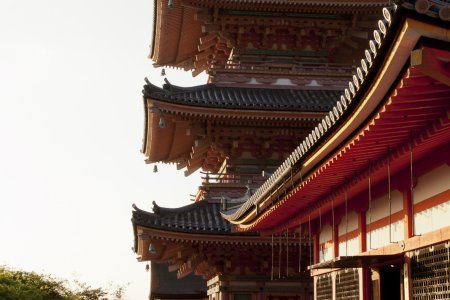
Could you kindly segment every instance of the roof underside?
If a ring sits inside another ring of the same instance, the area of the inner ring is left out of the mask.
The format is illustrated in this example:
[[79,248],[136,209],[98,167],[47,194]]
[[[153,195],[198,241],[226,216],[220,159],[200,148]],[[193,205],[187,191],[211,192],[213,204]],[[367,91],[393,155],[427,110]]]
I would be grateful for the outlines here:
[[[213,46],[220,48],[227,48],[219,55],[214,57],[215,61],[226,59],[231,49],[242,48],[249,49],[248,45],[242,46],[233,43],[233,38],[229,38],[227,30],[235,30],[231,28],[217,28],[216,17],[211,16],[212,9],[218,14],[225,14],[224,19],[228,18],[228,13],[232,16],[270,17],[279,17],[295,19],[305,17],[308,21],[311,17],[321,20],[323,15],[330,16],[339,14],[348,16],[356,12],[361,15],[375,14],[388,1],[289,1],[285,0],[281,1],[214,1],[192,0],[176,1],[170,8],[167,0],[155,0],[155,7],[153,40],[150,57],[154,61],[156,66],[166,66],[192,70],[196,75],[198,70],[203,70],[203,64],[215,64],[206,61],[210,58],[208,46],[204,49],[198,49],[209,43],[202,44],[201,39],[208,39],[211,34],[220,36],[222,46]],[[357,41],[352,40],[347,43],[352,45],[347,50],[355,51]],[[206,20],[202,19],[202,15],[205,11],[209,15]],[[260,51],[259,47],[249,47]],[[266,46],[267,50],[274,45]],[[208,55],[208,59],[203,58]]]

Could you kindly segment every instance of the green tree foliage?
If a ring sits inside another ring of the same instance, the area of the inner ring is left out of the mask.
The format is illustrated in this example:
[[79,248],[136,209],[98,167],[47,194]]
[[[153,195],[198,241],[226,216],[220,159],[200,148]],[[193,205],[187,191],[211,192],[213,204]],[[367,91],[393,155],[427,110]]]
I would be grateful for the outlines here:
[[81,300],[101,300],[114,299],[118,300],[123,298],[124,287],[119,287],[110,294],[112,298],[108,298],[109,293],[100,288],[93,288],[83,283],[75,281],[76,289],[70,289],[68,281],[52,278],[51,276],[30,272],[14,270],[0,265],[0,299],[5,300]]

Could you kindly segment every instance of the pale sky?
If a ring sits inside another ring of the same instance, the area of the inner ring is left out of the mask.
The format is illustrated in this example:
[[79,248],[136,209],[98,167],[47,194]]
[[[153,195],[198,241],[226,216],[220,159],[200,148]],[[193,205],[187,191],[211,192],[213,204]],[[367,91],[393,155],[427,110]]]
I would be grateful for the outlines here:
[[[186,177],[172,165],[159,166],[159,173],[152,173],[152,166],[146,165],[140,150],[143,135],[144,115],[141,92],[145,75],[157,84],[162,84],[161,70],[152,70],[151,62],[147,57],[151,40],[153,0],[126,1],[86,0],[25,0],[0,0],[0,260],[0,264],[29,271],[43,272],[64,279],[76,279],[95,287],[129,284],[126,299],[147,299],[149,286],[149,274],[145,272],[145,263],[138,263],[132,250],[133,234],[130,220],[132,202],[149,211],[153,200],[163,206],[173,207],[185,205],[200,183],[198,176]],[[191,75],[167,70],[168,80],[181,85],[192,85],[202,83],[204,77],[191,80]]]

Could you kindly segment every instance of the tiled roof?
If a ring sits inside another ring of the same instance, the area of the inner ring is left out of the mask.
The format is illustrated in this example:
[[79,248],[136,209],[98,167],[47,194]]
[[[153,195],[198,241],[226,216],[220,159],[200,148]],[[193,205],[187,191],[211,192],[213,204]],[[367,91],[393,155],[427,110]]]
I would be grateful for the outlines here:
[[237,6],[239,7],[244,6],[257,7],[259,10],[261,6],[269,7],[274,10],[280,9],[280,5],[285,10],[288,8],[297,10],[312,7],[316,9],[331,8],[337,7],[340,8],[364,8],[379,7],[386,4],[386,1],[364,1],[358,0],[352,1],[346,0],[328,1],[306,0],[218,0],[214,1],[196,0],[190,0],[189,3],[195,3],[198,5],[203,4],[204,6],[221,5],[225,7],[230,6]]
[[[220,214],[221,205],[218,203],[210,203],[207,201],[200,201],[183,207],[177,208],[166,208],[160,207],[153,201],[153,213],[147,212],[140,209],[133,205],[134,210],[132,220],[133,224],[151,228],[160,229],[171,231],[193,233],[218,234],[231,234],[231,224],[222,218]],[[242,236],[242,233],[237,234]]]
[[166,80],[166,84],[161,88],[151,84],[146,78],[146,84],[143,91],[144,97],[171,103],[193,106],[217,108],[259,110],[295,111],[310,112],[323,112],[328,111],[333,107],[337,98],[343,91],[334,90],[307,90],[285,89],[257,88],[246,88],[220,87],[213,84],[209,84],[186,88],[173,85]]
[[[333,130],[341,123],[344,115],[349,116],[350,110],[354,108],[364,91],[368,87],[367,78],[371,78],[378,69],[380,61],[378,54],[388,50],[389,43],[384,40],[388,36],[393,39],[395,31],[399,28],[401,18],[395,15],[401,15],[401,11],[410,11],[415,10],[420,14],[435,18],[439,18],[444,21],[449,21],[448,13],[450,8],[450,4],[443,1],[435,1],[425,2],[430,4],[426,10],[418,11],[421,5],[416,5],[420,1],[412,0],[400,1],[399,6],[395,5],[383,9],[383,19],[379,20],[378,25],[378,29],[374,30],[374,35],[373,39],[369,41],[369,48],[365,52],[365,58],[361,59],[361,67],[356,68],[356,73],[349,82],[349,87],[338,97],[334,100],[340,99],[324,118],[298,146],[276,171],[268,179],[255,193],[251,198],[247,201],[236,211],[222,212],[222,216],[228,220],[236,220],[242,216],[250,209],[259,203],[263,197],[278,186],[282,179],[289,175],[294,166],[310,155],[313,149]],[[433,12],[429,9],[432,7],[436,10]],[[390,25],[396,21],[396,26]]]

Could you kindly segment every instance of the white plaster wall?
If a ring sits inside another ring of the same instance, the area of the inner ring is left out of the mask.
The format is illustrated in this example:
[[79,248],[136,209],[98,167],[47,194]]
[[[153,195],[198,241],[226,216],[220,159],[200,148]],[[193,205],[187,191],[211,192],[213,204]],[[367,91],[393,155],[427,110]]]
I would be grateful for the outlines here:
[[[358,229],[358,214],[354,211],[349,211],[348,214],[348,232],[350,232]],[[338,228],[338,232],[339,236],[345,235],[346,233],[346,218],[345,214],[342,218]]]
[[414,203],[418,203],[427,199],[435,195],[450,189],[450,167],[445,164],[418,178],[418,183],[413,192],[413,197]]
[[292,83],[292,81],[288,78],[280,78],[278,79],[277,79],[275,83],[272,85],[296,85]]
[[320,231],[319,241],[321,244],[332,240],[332,229],[330,224],[324,224],[323,223],[321,233]]
[[347,242],[347,254],[346,251],[346,242],[340,242],[339,245],[339,256],[349,256],[356,255],[360,253],[359,248],[359,237],[354,237],[356,238],[349,239]]
[[[372,222],[376,221],[389,216],[389,195],[387,194],[372,201],[371,218],[369,215],[369,211],[367,211],[366,216],[366,224],[370,224],[370,217]],[[392,214],[403,210],[403,194],[397,190],[393,190],[391,193],[391,210]]]
[[322,244],[332,240],[332,226],[329,224],[324,224],[323,226],[322,224],[322,229],[319,236],[320,249],[319,250],[319,258],[320,262],[329,260],[333,258],[332,254],[332,250],[333,248],[331,247],[324,249]]
[[319,250],[319,258],[320,262],[331,260],[333,257],[332,253],[333,247],[326,248],[322,248],[322,246]]
[[450,226],[450,198],[449,201],[425,210],[414,214],[415,234],[419,235],[449,226]]
[[[390,244],[389,235],[389,224],[380,228],[370,231],[367,227],[366,240],[366,249],[368,250],[372,249],[376,249]],[[398,242],[404,240],[404,223],[402,219],[391,224],[391,236],[392,242]]]

